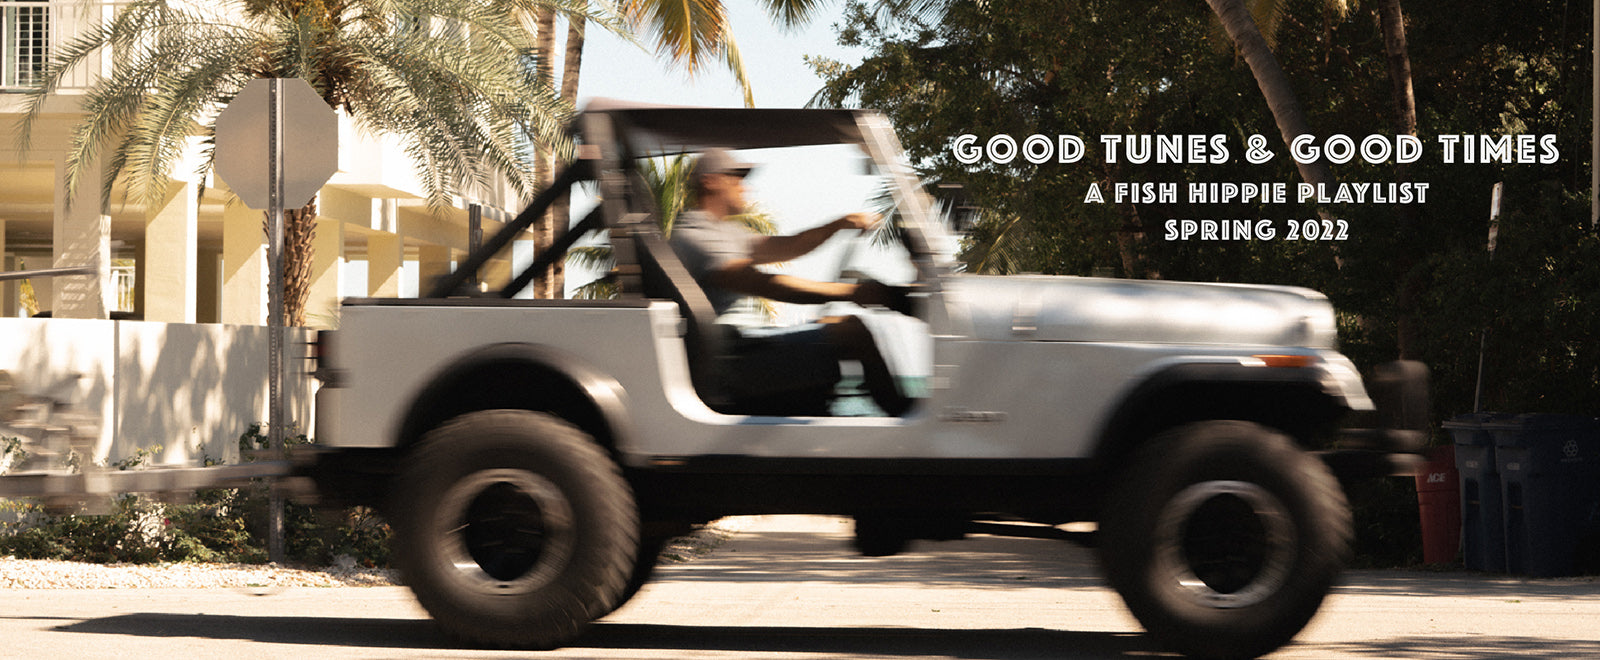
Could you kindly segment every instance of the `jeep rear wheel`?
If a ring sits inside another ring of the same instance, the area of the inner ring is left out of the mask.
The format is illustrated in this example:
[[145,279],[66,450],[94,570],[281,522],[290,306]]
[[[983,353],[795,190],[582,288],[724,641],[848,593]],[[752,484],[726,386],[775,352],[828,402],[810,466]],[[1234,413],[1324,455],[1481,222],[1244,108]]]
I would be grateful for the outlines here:
[[623,599],[638,544],[638,520],[631,492],[612,459],[583,432],[549,415],[512,409],[468,413],[429,433],[409,456],[393,487],[396,566],[420,602],[446,632],[474,644],[552,649],[571,641],[595,619],[611,611]]
[[1249,422],[1215,421],[1184,426],[1164,434],[1139,451],[1108,498],[1102,523],[1101,559],[1109,579],[1147,630],[1164,643],[1189,656],[1211,658],[1248,658],[1265,654],[1288,642],[1314,615],[1348,557],[1351,532],[1350,514],[1340,487],[1325,465],[1281,434]]

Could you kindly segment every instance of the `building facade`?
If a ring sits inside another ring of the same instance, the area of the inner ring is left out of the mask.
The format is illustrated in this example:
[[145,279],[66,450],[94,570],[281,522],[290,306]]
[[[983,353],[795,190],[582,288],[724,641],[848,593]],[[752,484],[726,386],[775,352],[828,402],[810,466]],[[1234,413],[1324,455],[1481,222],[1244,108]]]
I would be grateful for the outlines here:
[[[94,265],[102,275],[30,280],[40,310],[59,318],[105,318],[120,307],[146,321],[259,325],[266,321],[266,246],[262,212],[240,204],[223,181],[195,176],[202,140],[194,136],[163,203],[146,207],[126,200],[120,182],[113,187],[109,204],[101,204],[99,186],[82,186],[70,204],[63,192],[64,165],[84,91],[112,61],[111,52],[73,72],[61,90],[46,101],[26,152],[18,146],[18,124],[25,111],[23,90],[40,76],[52,47],[114,15],[118,5],[77,0],[29,1],[0,0],[0,255],[0,271]],[[399,296],[405,276],[425,284],[443,273],[469,248],[469,207],[480,205],[484,232],[492,233],[518,201],[506,186],[479,199],[456,198],[454,206],[440,211],[429,209],[409,158],[396,140],[362,134],[348,117],[340,115],[338,171],[317,195],[318,216],[308,323],[314,327],[334,326],[346,262],[365,262],[367,296]],[[24,315],[19,283],[0,283],[0,318]],[[487,278],[507,277],[510,265],[503,260],[492,267]]]

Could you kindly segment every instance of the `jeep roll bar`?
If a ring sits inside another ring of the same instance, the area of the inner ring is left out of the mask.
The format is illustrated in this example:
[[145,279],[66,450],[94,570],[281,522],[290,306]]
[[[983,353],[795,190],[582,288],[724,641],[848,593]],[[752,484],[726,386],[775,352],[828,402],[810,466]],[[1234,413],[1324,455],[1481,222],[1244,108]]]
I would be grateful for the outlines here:
[[[611,227],[621,229],[630,224],[624,216],[639,209],[626,208],[630,187],[639,185],[628,177],[633,159],[696,152],[707,148],[748,149],[846,144],[857,145],[892,175],[891,192],[900,207],[918,218],[918,222],[907,223],[900,235],[922,282],[935,287],[942,268],[925,232],[936,226],[926,222],[929,214],[906,164],[898,160],[899,144],[887,122],[877,113],[842,109],[747,109],[646,105],[596,99],[576,119],[568,130],[579,138],[578,156],[511,221],[432,287],[425,298],[484,295],[469,287],[485,264],[531,226],[577,183],[594,180],[600,184],[600,205],[538,255],[531,264],[494,295],[510,299],[558,261],[583,235]],[[611,236],[619,274],[619,286],[626,295],[640,292],[639,266],[629,230]]]

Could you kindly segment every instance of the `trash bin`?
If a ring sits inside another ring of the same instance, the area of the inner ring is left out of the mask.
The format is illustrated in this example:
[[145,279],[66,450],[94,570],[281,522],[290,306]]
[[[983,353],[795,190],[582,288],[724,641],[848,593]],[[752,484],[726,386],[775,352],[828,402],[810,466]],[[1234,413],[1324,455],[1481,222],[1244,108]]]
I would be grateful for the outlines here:
[[1493,436],[1483,428],[1483,424],[1509,418],[1513,415],[1494,413],[1471,413],[1458,416],[1441,425],[1452,434],[1455,446],[1456,465],[1459,472],[1462,533],[1463,563],[1467,569],[1504,573],[1506,567],[1502,497]]
[[1421,527],[1424,562],[1432,564],[1453,563],[1458,559],[1462,532],[1460,478],[1456,463],[1454,446],[1430,448],[1427,461],[1420,466],[1415,477]]
[[1600,419],[1572,415],[1532,414],[1483,424],[1495,439],[1495,456],[1502,483],[1507,568],[1508,572],[1543,577],[1575,575],[1579,570],[1580,550],[1600,534]]

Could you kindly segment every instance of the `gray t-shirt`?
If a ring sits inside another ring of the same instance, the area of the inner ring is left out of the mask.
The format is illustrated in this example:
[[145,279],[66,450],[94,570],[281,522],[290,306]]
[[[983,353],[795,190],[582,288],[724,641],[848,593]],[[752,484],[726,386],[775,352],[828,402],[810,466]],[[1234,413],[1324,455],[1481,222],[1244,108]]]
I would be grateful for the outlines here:
[[693,278],[699,283],[718,316],[723,316],[745,299],[744,295],[714,286],[708,282],[709,275],[733,261],[750,258],[756,235],[737,223],[716,220],[700,210],[684,210],[674,221],[669,242],[680,260]]

